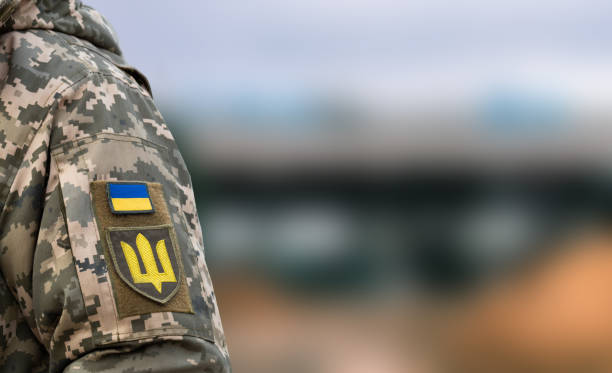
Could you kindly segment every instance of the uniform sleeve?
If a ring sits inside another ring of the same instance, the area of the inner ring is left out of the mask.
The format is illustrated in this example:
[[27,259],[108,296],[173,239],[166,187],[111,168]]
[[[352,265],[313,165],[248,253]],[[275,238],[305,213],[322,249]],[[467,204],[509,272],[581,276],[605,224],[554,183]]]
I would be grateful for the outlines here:
[[[72,244],[66,225],[67,218],[61,189],[58,184],[49,194],[46,200],[34,259],[33,288],[33,310],[36,330],[42,343],[50,353],[50,371],[61,372],[229,372],[229,364],[225,349],[207,330],[211,318],[209,310],[193,310],[203,314],[157,313],[153,312],[121,318],[116,315],[117,311],[113,291],[105,295],[101,289],[106,285],[113,285],[103,280],[109,274],[102,264],[105,258],[92,256],[90,261],[75,258]],[[78,198],[74,191],[68,191],[69,198]],[[198,299],[192,299],[194,305],[198,303]],[[106,328],[110,324],[115,330]]]
[[33,334],[49,353],[49,372],[230,372],[230,365],[218,308],[204,255],[204,246],[189,174],[171,135],[148,94],[132,80],[115,71],[111,74],[91,74],[78,84],[65,89],[48,121],[48,127],[36,135],[45,149],[38,164],[46,180],[31,192],[44,195],[37,206],[36,244],[30,250],[31,275],[30,304],[22,305]]

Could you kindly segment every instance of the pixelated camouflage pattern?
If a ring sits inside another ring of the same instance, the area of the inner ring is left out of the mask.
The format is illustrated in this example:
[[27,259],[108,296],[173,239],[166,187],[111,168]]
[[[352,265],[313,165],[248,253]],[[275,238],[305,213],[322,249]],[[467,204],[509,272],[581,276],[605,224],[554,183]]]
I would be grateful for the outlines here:
[[[189,174],[169,130],[153,102],[146,79],[123,61],[114,32],[100,14],[76,0],[0,0],[0,49],[0,371],[23,372],[229,372],[229,359],[214,293],[204,256],[203,240]],[[96,180],[158,182],[162,184],[179,245],[194,313],[156,312],[119,319],[89,192],[89,183]]]

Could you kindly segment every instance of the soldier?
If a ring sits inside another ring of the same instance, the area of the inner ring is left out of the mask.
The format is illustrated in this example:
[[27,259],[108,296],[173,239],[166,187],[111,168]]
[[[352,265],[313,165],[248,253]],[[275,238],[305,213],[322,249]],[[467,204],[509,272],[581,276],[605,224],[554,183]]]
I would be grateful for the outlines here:
[[0,0],[0,361],[1,371],[22,372],[230,372],[229,361],[217,304],[204,258],[203,243],[190,177],[173,138],[154,104],[146,78],[124,62],[115,34],[103,16],[78,0]]

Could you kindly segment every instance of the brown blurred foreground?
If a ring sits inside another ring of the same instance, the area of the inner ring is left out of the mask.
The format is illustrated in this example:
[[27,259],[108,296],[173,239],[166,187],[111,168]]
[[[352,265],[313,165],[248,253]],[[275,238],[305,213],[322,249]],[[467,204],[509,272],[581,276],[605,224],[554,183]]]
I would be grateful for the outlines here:
[[448,349],[445,357],[454,356],[454,364],[450,365],[449,372],[506,372],[569,373],[612,372],[612,235],[584,235],[571,241],[553,257],[538,263],[503,283],[491,287],[466,303],[460,314],[454,314],[443,332]]
[[235,372],[351,373],[370,372],[393,373],[484,372],[585,373],[612,372],[612,235],[585,235],[570,242],[554,255],[532,265],[521,272],[458,301],[444,301],[424,314],[415,311],[419,308],[414,300],[359,300],[323,300],[288,294],[250,276],[226,275],[215,280]]
[[224,325],[233,360],[233,368],[235,372],[266,373],[270,372],[319,373],[424,372],[416,346],[411,347],[406,312],[407,307],[396,302],[368,303],[357,301],[310,301],[306,298],[288,295],[251,278],[237,277],[231,278],[216,279],[217,291],[222,307]]

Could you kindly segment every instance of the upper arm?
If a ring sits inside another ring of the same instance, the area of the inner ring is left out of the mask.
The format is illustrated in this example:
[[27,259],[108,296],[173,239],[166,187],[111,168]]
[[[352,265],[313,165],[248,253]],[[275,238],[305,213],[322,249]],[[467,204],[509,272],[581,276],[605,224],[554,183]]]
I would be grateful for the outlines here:
[[[217,306],[205,261],[201,232],[189,175],[172,137],[148,94],[128,77],[118,74],[94,74],[83,83],[65,92],[66,97],[59,105],[51,137],[48,195],[42,218],[44,223],[48,214],[57,248],[63,242],[69,246],[71,260],[63,259],[61,249],[45,260],[42,255],[38,270],[42,272],[51,263],[60,279],[62,269],[72,273],[57,282],[60,289],[51,296],[41,294],[56,310],[62,307],[57,323],[48,336],[52,354],[73,358],[97,349],[121,346],[138,346],[147,341],[176,340],[191,338],[214,345],[219,354],[210,365],[225,366],[227,357]],[[153,212],[126,214],[112,212],[106,184],[112,181],[145,183],[155,208]],[[143,235],[154,249],[162,240],[172,266],[167,268],[161,264],[160,251],[152,250],[157,266],[148,268],[144,262],[145,249],[136,240],[136,235]],[[147,277],[145,283],[134,284],[136,272],[143,274],[153,270],[157,272],[174,272],[174,280],[156,284]],[[139,262],[139,267],[128,267],[123,243],[130,246]],[[36,285],[39,289],[55,281],[41,274]],[[118,239],[110,236],[119,230],[124,234]],[[41,312],[39,319],[41,326],[47,312]],[[57,216],[58,207],[62,214],[61,221]],[[37,245],[45,245],[46,240],[39,240]]]
[[[98,360],[105,364],[119,353],[125,361],[165,345],[163,351],[174,351],[173,359],[159,358],[178,367],[188,361],[203,364],[215,372],[229,369],[227,353],[215,298],[205,261],[202,237],[189,175],[172,137],[150,97],[134,80],[110,65],[107,72],[93,72],[84,79],[58,92],[58,99],[51,115],[35,134],[16,175],[7,209],[3,214],[4,224],[14,230],[14,235],[3,235],[1,243],[9,249],[2,257],[2,270],[33,338],[47,350],[52,371],[60,371],[67,366],[84,369]],[[147,184],[156,208],[153,212],[126,215],[113,213],[104,194],[109,181],[136,182]],[[171,270],[175,277],[157,285],[164,296],[155,298],[155,280],[133,286],[135,273],[148,274],[142,262],[144,249],[132,239],[142,233],[156,250],[152,251],[158,274]],[[112,245],[108,232],[116,230],[132,232],[122,238],[133,248],[140,265],[140,271],[131,269],[114,254],[122,255],[122,245]],[[173,267],[160,266],[161,252],[156,248],[162,240]]]

